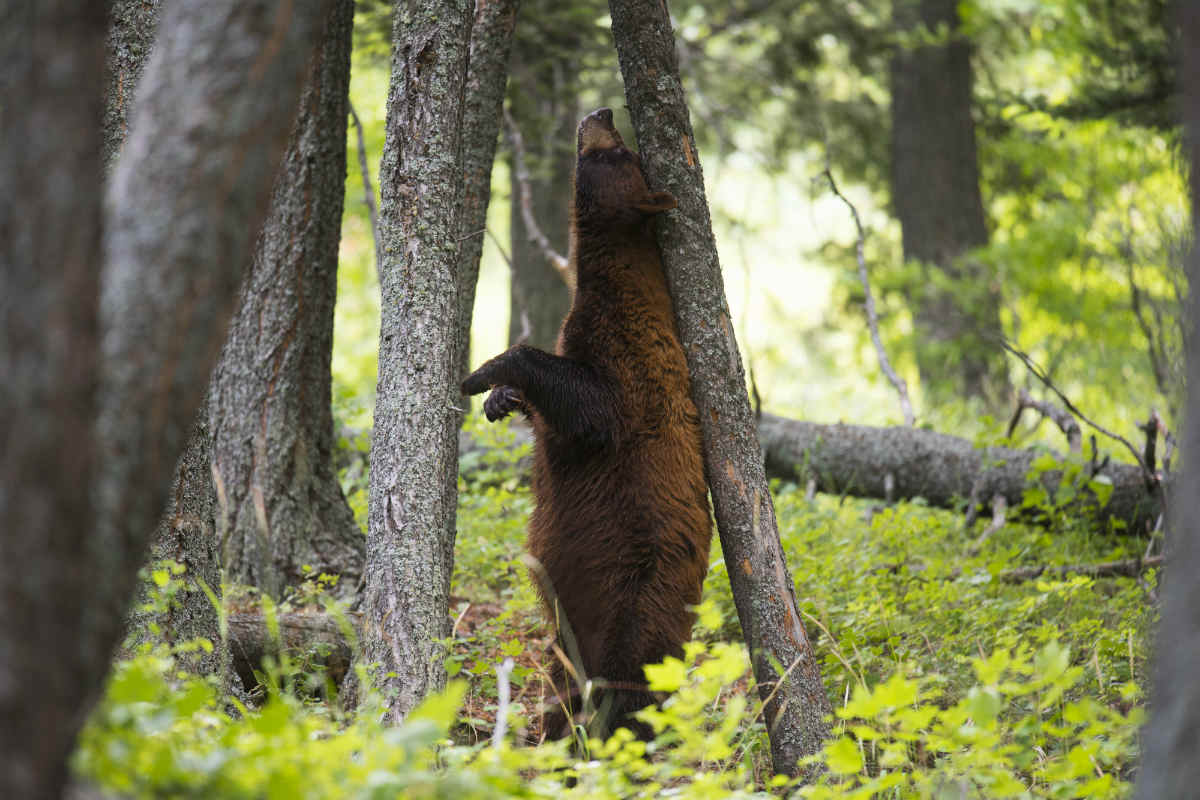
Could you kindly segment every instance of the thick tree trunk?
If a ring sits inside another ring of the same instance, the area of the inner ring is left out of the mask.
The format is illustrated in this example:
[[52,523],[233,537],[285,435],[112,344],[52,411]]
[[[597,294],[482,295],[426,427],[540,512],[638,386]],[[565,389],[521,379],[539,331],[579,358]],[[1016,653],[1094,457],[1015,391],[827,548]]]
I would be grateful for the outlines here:
[[658,235],[691,377],[692,393],[702,420],[708,480],[731,586],[765,710],[775,772],[796,775],[799,757],[817,752],[827,734],[831,707],[797,608],[792,581],[783,558],[773,505],[755,431],[741,360],[731,324],[689,115],[680,81],[667,5],[659,0],[610,0],[613,33],[643,165],[652,189],[671,191],[679,201],[678,211],[661,215]]
[[[579,116],[576,82],[577,65],[566,58],[547,56],[542,43],[521,36],[514,54],[511,105],[514,119],[527,146],[526,165],[529,170],[533,217],[555,250],[566,256],[568,244],[568,212],[573,202],[572,179],[575,163],[575,131]],[[512,271],[510,295],[509,345],[515,344],[527,332],[526,344],[554,353],[559,330],[571,303],[570,290],[555,267],[531,239],[521,212],[521,193],[514,159],[510,151],[510,220]]]
[[[916,428],[900,426],[883,428],[867,426],[802,422],[764,414],[758,428],[769,476],[803,483],[813,479],[820,492],[893,501],[922,498],[931,506],[961,509],[970,498],[985,506],[997,495],[1005,497],[1009,509],[1018,509],[1029,485],[1028,473],[1039,452],[998,447],[979,448],[967,439]],[[1084,491],[1070,506],[1072,512],[1091,517],[1104,526],[1111,520],[1123,522],[1127,533],[1146,534],[1155,524],[1162,510],[1161,492],[1148,488],[1140,466],[1109,462],[1098,472],[1111,482],[1112,492],[1106,504],[1099,508],[1093,495]],[[1058,487],[1063,471],[1050,469],[1041,475],[1042,486],[1052,493]]]
[[458,412],[457,265],[463,190],[462,125],[472,8],[467,0],[403,1],[396,5],[393,33],[392,74],[381,179],[380,235],[383,244],[381,341],[369,488],[369,523],[364,610],[364,657],[379,667],[375,679],[389,701],[389,718],[396,722],[427,694],[444,685],[441,642],[449,633],[449,593],[455,532]]
[[[897,0],[893,11],[896,28],[910,37],[901,39],[891,66],[892,104],[892,192],[894,209],[901,223],[904,257],[942,275],[931,275],[915,299],[914,316],[917,332],[917,360],[924,391],[936,401],[958,395],[1001,401],[1009,391],[1004,353],[995,343],[1001,332],[999,290],[983,266],[964,257],[969,250],[987,244],[988,238],[980,190],[972,106],[972,76],[969,41],[959,32],[958,0]],[[934,44],[918,43],[922,34],[950,37]]]
[[107,668],[111,639],[97,643],[82,626],[100,567],[86,560],[93,522],[90,488],[96,469],[92,430],[99,351],[97,329],[97,254],[101,243],[102,119],[106,23],[105,4],[80,5],[70,0],[51,0],[34,4],[7,4],[0,18],[0,287],[0,479],[0,798],[46,798],[59,796],[66,777],[66,759],[93,692]]
[[[1157,641],[1156,664],[1150,717],[1143,730],[1143,756],[1136,793],[1139,800],[1183,800],[1195,797],[1200,781],[1200,683],[1196,679],[1196,667],[1200,660],[1200,456],[1200,253],[1195,236],[1188,263],[1189,293],[1186,330],[1190,339],[1187,350],[1188,400],[1182,451],[1185,459],[1182,471],[1170,497],[1169,560],[1166,570],[1161,624]],[[1185,150],[1190,168],[1193,230],[1200,237],[1200,8],[1193,2],[1178,5],[1181,101],[1185,127]]]
[[253,585],[277,599],[285,589],[321,572],[341,575],[341,590],[353,591],[361,574],[366,541],[342,493],[332,461],[334,441],[330,368],[338,255],[344,194],[353,0],[335,0],[325,20],[323,43],[311,63],[286,153],[275,180],[270,212],[259,234],[255,256],[240,290],[240,303],[211,382],[210,418],[212,459],[219,486],[218,530],[224,542],[227,576],[231,581]]
[[479,268],[485,235],[487,213],[490,200],[492,172],[501,120],[501,112],[508,75],[510,54],[519,0],[496,0],[477,4],[472,33],[463,127],[464,195],[458,270],[459,287],[457,352],[459,357],[458,376],[463,378],[469,372],[470,334]]

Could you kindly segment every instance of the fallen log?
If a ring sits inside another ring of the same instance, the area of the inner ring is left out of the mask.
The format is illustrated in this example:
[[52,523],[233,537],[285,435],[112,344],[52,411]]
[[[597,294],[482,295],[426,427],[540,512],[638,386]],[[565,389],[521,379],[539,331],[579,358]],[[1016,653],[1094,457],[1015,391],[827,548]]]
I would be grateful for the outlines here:
[[[964,510],[970,502],[983,506],[998,495],[1004,498],[1009,509],[1020,509],[1029,484],[1030,464],[1043,453],[1035,450],[994,447],[979,448],[967,439],[916,428],[811,423],[764,414],[759,423],[759,434],[769,476],[805,483],[813,480],[819,492],[892,501],[922,498],[931,506]],[[1162,491],[1156,486],[1149,486],[1140,467],[1108,460],[1096,468],[1096,476],[1111,483],[1112,491],[1103,507],[1089,490],[1080,490],[1067,510],[1087,515],[1107,528],[1109,522],[1120,522],[1127,533],[1144,533],[1153,529],[1162,511]],[[1040,475],[1041,485],[1053,499],[1064,470],[1051,468]],[[1059,463],[1067,463],[1066,456],[1051,454]],[[1085,474],[1092,469],[1084,464]]]
[[[259,682],[255,672],[262,670],[264,658],[270,656],[278,660],[283,654],[303,672],[311,672],[313,667],[320,667],[335,686],[340,686],[351,665],[352,648],[338,619],[324,611],[300,611],[277,614],[278,636],[272,635],[262,611],[233,611],[227,618],[228,644],[233,668],[247,691],[253,691]],[[355,629],[359,625],[354,614],[348,620]]]

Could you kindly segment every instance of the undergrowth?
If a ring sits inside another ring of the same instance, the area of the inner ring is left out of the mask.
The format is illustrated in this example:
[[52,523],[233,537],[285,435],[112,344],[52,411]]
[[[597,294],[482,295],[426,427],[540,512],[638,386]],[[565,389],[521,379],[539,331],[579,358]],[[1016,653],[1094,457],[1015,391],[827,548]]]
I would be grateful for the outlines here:
[[[523,532],[532,503],[520,463],[527,450],[504,447],[510,436],[501,426],[488,447],[464,458],[452,607],[455,630],[446,665],[452,683],[399,727],[383,726],[378,698],[368,693],[352,715],[301,690],[302,683],[264,676],[269,687],[264,705],[249,709],[222,692],[216,680],[186,673],[179,649],[150,645],[116,667],[103,700],[81,736],[73,764],[77,774],[107,790],[136,797],[456,797],[735,797],[780,794],[814,798],[1055,798],[1128,796],[1136,767],[1150,634],[1156,618],[1153,571],[1140,580],[1077,577],[1006,582],[1004,571],[1027,564],[1074,564],[1130,558],[1143,552],[1145,541],[1093,532],[1081,521],[1059,518],[1048,528],[1009,523],[974,548],[961,516],[911,503],[886,508],[823,496],[811,500],[790,483],[774,486],[782,543],[835,714],[830,740],[805,766],[815,778],[806,785],[772,777],[765,731],[719,547],[715,544],[696,636],[683,658],[646,668],[654,689],[674,691],[662,708],[642,712],[658,736],[651,744],[632,740],[623,730],[606,742],[524,744],[538,730],[539,682],[550,640],[521,559]],[[504,698],[497,666],[513,659]],[[508,732],[493,742],[499,716]]]

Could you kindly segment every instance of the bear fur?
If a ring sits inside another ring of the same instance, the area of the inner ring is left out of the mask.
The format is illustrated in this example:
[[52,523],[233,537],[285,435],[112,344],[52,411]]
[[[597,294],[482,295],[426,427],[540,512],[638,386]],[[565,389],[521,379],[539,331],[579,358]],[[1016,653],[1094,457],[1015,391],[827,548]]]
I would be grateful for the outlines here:
[[[555,658],[551,676],[561,712],[549,714],[543,731],[550,737],[565,736],[586,704],[596,711],[589,728],[601,736],[622,725],[647,738],[651,731],[629,714],[656,701],[646,686],[643,665],[681,654],[694,622],[689,606],[699,603],[708,563],[711,529],[698,414],[690,396],[689,377],[653,227],[653,215],[676,207],[672,195],[648,190],[637,154],[626,148],[607,108],[586,116],[579,126],[571,226],[571,263],[578,281],[572,307],[564,321],[554,355],[520,344],[485,363],[462,383],[465,394],[492,390],[483,407],[490,421],[519,410],[529,416],[535,434],[533,483],[536,505],[529,524],[528,549],[538,564],[532,570],[558,634],[560,650],[571,659],[575,676]],[[584,702],[586,680],[594,687]]]

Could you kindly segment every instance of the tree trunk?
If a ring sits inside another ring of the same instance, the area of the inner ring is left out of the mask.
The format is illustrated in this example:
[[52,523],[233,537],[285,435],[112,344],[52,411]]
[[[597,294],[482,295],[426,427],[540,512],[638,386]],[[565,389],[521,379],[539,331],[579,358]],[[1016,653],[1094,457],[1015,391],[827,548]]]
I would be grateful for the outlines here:
[[[225,662],[220,646],[219,613],[203,586],[219,597],[221,589],[220,558],[216,541],[212,501],[213,489],[207,438],[206,408],[202,408],[187,446],[176,467],[168,508],[160,519],[151,542],[148,566],[152,568],[165,559],[185,567],[182,575],[173,577],[183,584],[169,596],[168,603],[152,602],[152,583],[142,580],[129,617],[126,643],[131,649],[148,642],[181,643],[203,637],[215,646],[210,650],[199,649],[182,656],[182,666],[197,674],[220,674]],[[136,90],[153,45],[153,38],[157,28],[162,0],[118,0],[112,4],[108,44],[108,84],[104,125],[105,162],[110,172],[114,168],[126,135]]]
[[270,211],[259,234],[256,253],[240,290],[240,303],[211,382],[210,420],[212,457],[219,486],[218,530],[222,536],[228,580],[253,585],[277,599],[285,589],[320,573],[340,574],[342,591],[353,591],[361,574],[365,540],[342,493],[332,461],[334,443],[330,370],[338,256],[344,193],[353,0],[335,0],[325,20],[323,43],[311,63],[286,153],[275,181]]
[[817,752],[828,733],[826,718],[833,713],[795,602],[794,586],[783,558],[774,509],[757,440],[741,360],[731,324],[690,119],[679,77],[672,31],[665,3],[655,0],[610,0],[613,33],[644,168],[652,189],[671,191],[679,201],[678,211],[660,215],[658,236],[691,377],[692,393],[702,420],[708,480],[731,586],[765,710],[775,772],[796,775],[799,757]]
[[463,192],[462,125],[472,8],[466,0],[401,1],[394,16],[392,72],[381,180],[380,236],[383,244],[381,341],[369,488],[369,523],[364,610],[364,657],[379,668],[375,679],[389,701],[388,718],[397,722],[423,697],[444,685],[441,641],[449,635],[449,588],[452,571],[456,505],[459,358],[457,352],[457,262]]
[[107,81],[106,104],[103,129],[104,133],[104,162],[109,170],[113,169],[128,131],[128,122],[138,84],[154,42],[162,0],[113,0],[110,11],[111,19],[108,38]]
[[92,646],[80,624],[90,603],[98,566],[85,560],[94,517],[89,492],[96,466],[92,432],[98,359],[96,254],[101,244],[102,119],[106,21],[105,5],[50,0],[35,4],[8,4],[0,24],[0,289],[0,461],[0,703],[0,796],[15,798],[58,797],[65,782],[68,751],[87,710],[84,700],[98,685],[108,663],[108,648]]
[[[457,350],[459,379],[469,373],[470,337],[479,267],[483,247],[490,195],[492,171],[500,126],[501,112],[508,75],[511,47],[519,0],[497,0],[478,4],[472,31],[463,128],[464,196],[458,269],[459,289]],[[469,401],[464,398],[461,405],[465,408]]]
[[[923,498],[930,506],[960,509],[971,498],[986,506],[998,494],[1005,498],[1009,509],[1018,509],[1029,485],[1028,474],[1038,451],[995,447],[979,448],[967,439],[906,426],[878,427],[839,424],[827,425],[791,420],[764,413],[758,428],[769,476],[801,482],[815,481],[817,491],[891,501]],[[1146,535],[1162,512],[1162,493],[1148,488],[1141,469],[1137,465],[1110,462],[1098,473],[1110,480],[1113,490],[1104,507],[1098,507],[1094,495],[1085,491],[1068,506],[1068,512],[1092,517],[1103,526],[1111,520],[1124,522],[1127,533]],[[1040,483],[1052,494],[1057,488],[1063,473],[1056,469],[1043,472]]]
[[[578,116],[576,77],[578,66],[567,58],[547,56],[541,43],[522,37],[514,54],[511,106],[513,117],[527,145],[526,165],[530,172],[533,216],[554,249],[565,256],[568,246],[568,212],[573,202],[572,179],[575,163],[575,132]],[[560,327],[571,303],[570,292],[563,278],[531,239],[521,213],[521,194],[514,158],[510,155],[510,217],[512,273],[510,296],[509,345],[515,344],[527,332],[526,344],[554,353]]]
[[[1135,795],[1141,800],[1184,800],[1195,796],[1200,780],[1200,684],[1194,675],[1200,659],[1200,463],[1200,334],[1200,251],[1195,236],[1188,262],[1189,293],[1186,330],[1190,339],[1187,349],[1188,400],[1183,443],[1184,465],[1170,498],[1169,561],[1166,569],[1161,623],[1158,636],[1150,717],[1143,730],[1143,756]],[[1178,5],[1181,102],[1185,128],[1185,150],[1190,168],[1193,231],[1200,236],[1200,31],[1200,10],[1194,2]]]
[[[997,402],[1006,399],[1009,389],[1004,353],[995,343],[1001,333],[999,288],[982,264],[970,260],[966,253],[989,242],[980,192],[972,102],[971,44],[959,31],[958,0],[896,0],[893,22],[902,35],[891,65],[892,103],[892,200],[901,225],[905,260],[920,262],[929,275],[915,299],[916,354],[924,392],[936,402],[963,395]],[[938,43],[920,43],[921,35],[943,37]]]

